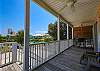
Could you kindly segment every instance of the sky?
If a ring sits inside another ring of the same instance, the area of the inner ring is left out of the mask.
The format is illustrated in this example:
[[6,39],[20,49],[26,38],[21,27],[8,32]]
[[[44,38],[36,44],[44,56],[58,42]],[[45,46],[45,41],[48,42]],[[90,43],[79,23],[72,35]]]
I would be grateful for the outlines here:
[[[8,28],[14,29],[12,30],[16,32],[19,30],[24,29],[24,0],[0,0],[0,34],[6,35],[7,33]],[[29,1],[31,1],[30,4],[30,34],[42,33],[46,33],[48,30],[48,24],[51,23],[55,22],[56,21],[56,17],[51,14],[45,10],[34,3],[33,4],[32,0]]]

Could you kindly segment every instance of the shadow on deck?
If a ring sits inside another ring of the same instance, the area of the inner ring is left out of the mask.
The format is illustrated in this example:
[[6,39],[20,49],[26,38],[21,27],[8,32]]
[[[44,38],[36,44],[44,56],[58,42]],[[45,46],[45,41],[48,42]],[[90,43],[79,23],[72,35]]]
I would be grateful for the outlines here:
[[[68,49],[63,52],[57,56],[47,62],[43,64],[37,68],[32,71],[89,71],[86,65],[84,65],[80,64],[80,59],[84,52],[87,51],[91,51],[91,49],[85,49],[87,48],[83,49],[83,48],[72,47]],[[95,70],[96,71],[99,69],[96,70],[94,67],[93,69],[91,70],[90,71],[95,71],[93,70],[94,68]]]

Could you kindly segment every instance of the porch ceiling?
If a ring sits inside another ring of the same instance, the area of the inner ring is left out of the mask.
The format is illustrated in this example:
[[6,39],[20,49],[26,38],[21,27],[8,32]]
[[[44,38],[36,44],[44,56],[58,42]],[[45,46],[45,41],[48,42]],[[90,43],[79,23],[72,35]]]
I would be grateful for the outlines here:
[[53,15],[58,16],[58,15],[63,19],[66,21],[71,23],[72,25],[77,26],[81,24],[84,25],[90,25],[94,23],[95,23],[97,15],[98,6],[99,2],[99,0],[77,0],[77,1],[74,6],[75,7],[66,6],[66,2],[64,2],[68,0],[32,0],[35,2],[39,5],[47,10],[53,14]]

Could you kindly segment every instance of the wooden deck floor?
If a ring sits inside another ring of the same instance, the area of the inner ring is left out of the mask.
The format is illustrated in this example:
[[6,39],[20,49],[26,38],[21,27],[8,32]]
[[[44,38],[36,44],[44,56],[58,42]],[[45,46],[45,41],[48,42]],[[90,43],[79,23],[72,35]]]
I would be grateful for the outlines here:
[[85,49],[78,48],[72,47],[71,48],[65,51],[56,57],[42,65],[34,70],[35,71],[87,71],[85,70],[86,66],[80,64],[80,58],[83,53],[85,50]]
[[[86,67],[86,66],[80,64],[80,59],[81,55],[85,52],[83,51],[86,51],[86,49],[76,48],[77,47],[72,47],[68,49],[63,52],[54,58],[42,65],[34,70],[35,71],[87,71],[83,69],[87,68]],[[19,69],[23,67],[19,67],[15,62],[14,64],[12,64],[2,68],[1,70],[0,68],[0,71],[21,71],[23,70]]]
[[0,68],[0,71],[22,71],[21,67],[22,69],[21,65],[18,64],[18,63],[15,63],[11,64],[2,68]]

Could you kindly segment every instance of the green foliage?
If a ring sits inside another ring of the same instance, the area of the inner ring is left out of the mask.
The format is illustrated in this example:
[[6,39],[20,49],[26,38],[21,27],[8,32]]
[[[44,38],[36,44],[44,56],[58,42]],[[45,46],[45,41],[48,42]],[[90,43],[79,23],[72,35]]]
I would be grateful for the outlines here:
[[9,42],[16,42],[20,44],[23,44],[24,42],[24,32],[24,31],[22,30],[18,31],[19,32],[15,35],[17,36],[9,37],[9,35],[5,36],[1,36],[0,34],[0,43],[8,41]]
[[9,45],[4,45],[6,46],[0,47],[0,52],[5,53],[10,51],[10,47],[7,46]]
[[54,40],[57,40],[57,24],[56,23],[58,22],[53,23],[55,24],[50,23],[48,26],[48,31],[49,35],[53,37]]
[[[54,40],[57,40],[57,22],[53,23],[55,24],[50,23],[48,26],[48,31],[49,35],[53,37]],[[67,27],[65,23],[61,21],[60,24],[60,39],[62,40],[67,39]]]
[[0,42],[2,42],[2,36],[0,34]]
[[42,39],[41,41],[42,38],[33,38],[31,42],[42,42]]
[[53,41],[53,38],[46,38],[45,37],[44,42],[49,42]]
[[30,42],[49,42],[53,41],[53,38],[49,35],[47,34],[43,36],[32,36],[34,37],[30,39]]
[[6,37],[5,36],[1,36],[0,34],[0,43],[1,43],[6,41]]
[[20,32],[19,30],[15,38],[14,39],[16,42],[20,44],[24,44],[24,31],[22,29]]

